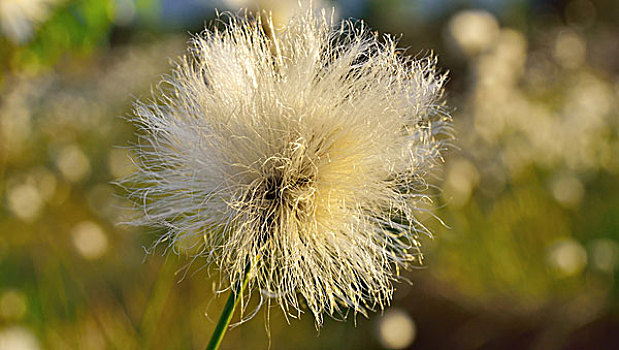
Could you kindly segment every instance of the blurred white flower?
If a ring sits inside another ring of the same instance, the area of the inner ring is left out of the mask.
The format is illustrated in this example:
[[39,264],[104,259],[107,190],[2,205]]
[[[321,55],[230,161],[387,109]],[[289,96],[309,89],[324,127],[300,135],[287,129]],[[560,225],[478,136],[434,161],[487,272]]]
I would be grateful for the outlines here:
[[483,10],[467,10],[458,13],[448,22],[448,33],[454,44],[466,55],[473,56],[489,49],[499,36],[499,24],[492,14]]
[[266,11],[271,14],[271,17],[274,24],[278,25],[285,25],[294,15],[300,5],[309,8],[318,9],[323,7],[323,0],[301,0],[297,1],[283,0],[224,0],[233,11],[242,8],[247,8],[253,11]]
[[39,342],[37,338],[33,333],[33,332],[26,328],[18,326],[11,326],[0,330],[0,349],[23,350],[36,350],[40,349]]
[[554,47],[553,54],[556,61],[561,65],[566,68],[572,69],[577,68],[585,62],[586,58],[586,43],[583,37],[575,31],[569,30],[562,30],[557,36]]
[[269,302],[276,301],[286,313],[297,318],[302,311],[301,296],[321,326],[323,314],[342,315],[346,307],[357,313],[387,307],[392,295],[392,284],[401,268],[420,263],[419,234],[430,234],[417,219],[421,202],[426,200],[424,176],[439,160],[450,136],[450,120],[441,101],[445,75],[438,73],[433,57],[414,60],[403,55],[389,36],[381,41],[365,27],[346,23],[331,23],[325,12],[302,11],[272,38],[265,34],[261,21],[231,19],[227,28],[194,38],[188,55],[179,60],[170,74],[159,85],[159,95],[149,102],[136,102],[134,121],[141,126],[140,143],[135,149],[138,171],[124,182],[142,213],[131,223],[164,226],[168,232],[159,240],[174,247],[201,244],[197,254],[220,266],[223,288],[242,280],[248,261],[256,261],[249,279],[249,291],[258,289]]
[[12,41],[18,44],[26,43],[33,36],[37,26],[48,18],[51,8],[59,3],[59,0],[0,0],[0,28],[4,36],[8,37]]
[[417,333],[416,325],[414,321],[405,311],[397,309],[387,311],[383,317],[379,319],[378,331],[379,339],[384,348],[391,349],[401,349],[408,348],[415,340]]
[[581,181],[576,176],[567,175],[556,178],[552,185],[552,194],[559,204],[565,207],[574,208],[579,205],[584,195],[585,191]]
[[479,182],[479,173],[473,163],[465,159],[457,159],[449,163],[451,164],[449,169],[445,183],[444,197],[449,201],[450,204],[460,208],[468,202]]
[[58,168],[66,179],[72,182],[78,182],[90,174],[90,163],[87,156],[84,153],[76,144],[69,144],[71,145],[63,146],[59,151],[56,160]]
[[547,256],[549,265],[559,274],[565,276],[572,276],[581,272],[587,264],[588,259],[587,252],[581,244],[575,240],[570,238],[565,238],[556,241],[551,247]]
[[96,223],[89,221],[83,221],[74,226],[71,232],[73,243],[79,254],[86,259],[91,260],[99,258],[107,251],[108,245],[108,240],[102,228]]
[[28,184],[20,184],[9,187],[7,190],[8,207],[20,220],[27,222],[32,222],[37,219],[44,204],[39,191],[35,186]]

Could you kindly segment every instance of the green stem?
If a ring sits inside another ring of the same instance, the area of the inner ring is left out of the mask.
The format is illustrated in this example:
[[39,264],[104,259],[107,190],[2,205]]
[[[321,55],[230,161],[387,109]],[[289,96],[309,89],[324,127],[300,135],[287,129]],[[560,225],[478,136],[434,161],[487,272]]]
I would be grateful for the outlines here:
[[249,281],[249,276],[252,264],[248,260],[243,276],[243,280],[236,284],[233,290],[231,291],[216,327],[212,334],[209,342],[206,348],[208,350],[214,350],[218,349],[228,328],[228,326],[231,320],[236,307],[240,301]]

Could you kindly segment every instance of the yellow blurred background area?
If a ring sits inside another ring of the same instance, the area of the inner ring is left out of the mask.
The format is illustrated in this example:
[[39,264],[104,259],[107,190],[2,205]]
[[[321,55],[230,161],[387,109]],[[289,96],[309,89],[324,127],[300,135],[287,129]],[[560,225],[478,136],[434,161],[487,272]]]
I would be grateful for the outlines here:
[[[390,307],[365,317],[351,313],[346,321],[328,319],[318,331],[310,314],[288,322],[280,310],[260,308],[252,319],[227,333],[222,349],[619,349],[619,112],[619,3],[611,0],[314,0],[313,7],[334,7],[337,18],[361,18],[374,30],[395,35],[408,55],[422,57],[434,52],[450,78],[445,94],[457,138],[431,182],[433,214],[419,214],[434,236],[423,240],[424,267],[404,272]],[[186,256],[193,242],[181,242],[171,249],[151,248],[163,231],[123,225],[132,205],[114,182],[134,172],[128,147],[136,142],[135,127],[126,120],[135,98],[148,97],[153,86],[170,68],[170,60],[183,54],[191,33],[200,33],[219,11],[237,12],[242,8],[270,10],[276,23],[285,23],[297,6],[294,0],[0,0],[0,349],[199,349],[205,346],[227,297],[216,293],[217,271]]]

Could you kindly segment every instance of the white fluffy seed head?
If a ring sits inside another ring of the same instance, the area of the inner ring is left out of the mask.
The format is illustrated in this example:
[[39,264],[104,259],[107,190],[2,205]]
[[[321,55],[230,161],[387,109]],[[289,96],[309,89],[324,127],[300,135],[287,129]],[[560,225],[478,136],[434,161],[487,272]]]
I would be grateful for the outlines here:
[[153,100],[136,103],[132,120],[140,126],[139,145],[134,148],[138,171],[124,182],[141,213],[135,224],[165,226],[166,233],[159,242],[200,242],[195,254],[220,267],[222,289],[241,281],[248,261],[253,261],[247,297],[257,290],[269,303],[275,301],[287,315],[296,316],[308,308],[321,326],[323,314],[342,315],[347,309],[362,313],[389,305],[398,269],[420,262],[419,234],[428,233],[416,218],[421,200],[426,200],[424,176],[440,159],[440,154],[450,137],[450,120],[441,101],[445,75],[437,72],[435,58],[412,59],[402,55],[391,37],[379,38],[362,25],[345,21],[336,26],[325,12],[300,11],[282,31],[256,20],[230,18],[222,30],[207,31],[193,38],[187,54],[177,61],[171,73],[163,79]]

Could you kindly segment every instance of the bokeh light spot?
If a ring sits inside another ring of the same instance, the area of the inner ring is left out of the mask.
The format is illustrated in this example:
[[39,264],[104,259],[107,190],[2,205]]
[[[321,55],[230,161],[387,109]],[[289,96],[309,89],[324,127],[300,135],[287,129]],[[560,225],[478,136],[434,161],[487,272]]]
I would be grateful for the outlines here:
[[21,185],[17,185],[8,189],[8,205],[10,210],[21,220],[27,222],[32,222],[37,219],[43,206],[43,202],[40,194],[37,188],[29,184],[23,184]]
[[102,228],[94,222],[88,221],[84,221],[75,225],[71,232],[74,246],[80,255],[86,259],[93,260],[102,256],[108,250],[108,240],[106,235]]
[[4,319],[11,320],[18,320],[22,318],[26,313],[28,309],[28,305],[26,297],[21,291],[15,290],[9,290],[0,294],[0,317]]
[[82,150],[76,145],[68,145],[61,149],[56,160],[59,169],[67,180],[74,182],[81,180],[90,173],[90,162]]
[[548,254],[548,263],[559,275],[566,276],[572,276],[578,274],[583,270],[587,263],[587,252],[581,244],[575,240],[570,238],[565,238],[554,243],[551,247]]
[[560,204],[565,207],[572,208],[577,207],[581,202],[585,192],[584,188],[580,180],[573,176],[564,176],[555,180],[552,185],[552,193],[556,201]]
[[392,309],[387,311],[382,318],[380,318],[378,327],[380,343],[387,349],[403,349],[411,345],[415,340],[417,332],[417,328],[413,319],[405,312],[399,309]]
[[614,272],[619,264],[619,243],[611,239],[605,238],[599,238],[590,243],[591,263],[597,269],[606,272]]
[[582,36],[576,32],[571,30],[563,30],[558,35],[556,39],[553,54],[556,61],[562,66],[566,68],[573,69],[579,67],[585,62],[586,56],[586,43]]
[[21,350],[36,350],[40,349],[39,342],[36,336],[29,329],[19,326],[13,326],[0,330],[0,349]]

